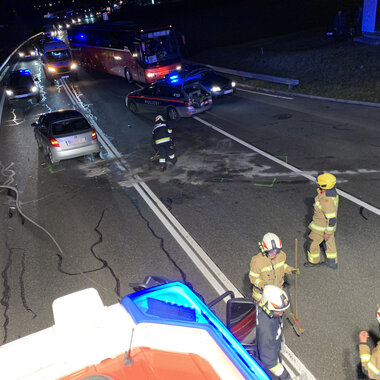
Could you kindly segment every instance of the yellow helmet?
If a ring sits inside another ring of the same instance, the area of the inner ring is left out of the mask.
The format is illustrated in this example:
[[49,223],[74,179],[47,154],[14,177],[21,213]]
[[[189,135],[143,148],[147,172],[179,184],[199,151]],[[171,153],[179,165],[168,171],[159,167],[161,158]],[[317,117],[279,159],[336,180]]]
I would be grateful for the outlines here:
[[336,177],[332,174],[328,173],[324,173],[319,175],[318,175],[317,179],[318,185],[319,183],[320,188],[325,189],[331,189],[335,186],[336,182]]

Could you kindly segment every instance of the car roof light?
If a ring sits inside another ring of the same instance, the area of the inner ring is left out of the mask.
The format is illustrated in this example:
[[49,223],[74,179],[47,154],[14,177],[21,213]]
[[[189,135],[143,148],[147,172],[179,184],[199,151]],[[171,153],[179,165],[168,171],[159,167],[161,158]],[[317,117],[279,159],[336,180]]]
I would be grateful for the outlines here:
[[30,75],[30,70],[28,69],[23,69],[18,71],[21,73],[19,74],[24,75]]

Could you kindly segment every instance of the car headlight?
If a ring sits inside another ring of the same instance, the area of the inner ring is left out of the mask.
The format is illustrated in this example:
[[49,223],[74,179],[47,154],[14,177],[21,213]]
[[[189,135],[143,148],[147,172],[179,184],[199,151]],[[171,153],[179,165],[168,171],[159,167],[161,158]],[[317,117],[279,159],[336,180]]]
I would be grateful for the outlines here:
[[236,86],[236,82],[232,81],[231,84],[232,87],[235,87]]
[[24,57],[25,54],[22,52],[17,53],[20,55],[18,56],[22,58],[23,57]]
[[36,54],[35,51],[30,51],[30,55],[33,56],[37,55]]
[[13,91],[11,90],[6,90],[6,94],[9,96],[12,96],[13,95]]
[[213,86],[211,89],[212,92],[220,92],[221,90],[222,89],[218,86]]
[[55,72],[56,70],[54,67],[48,66],[48,71],[51,72]]
[[36,86],[32,86],[31,89],[32,92],[34,93],[38,91],[38,88]]
[[77,67],[78,67],[76,63],[74,63],[69,67],[73,70],[77,69]]
[[182,69],[182,67],[183,66],[180,65],[176,66],[176,70],[178,70],[178,71]]

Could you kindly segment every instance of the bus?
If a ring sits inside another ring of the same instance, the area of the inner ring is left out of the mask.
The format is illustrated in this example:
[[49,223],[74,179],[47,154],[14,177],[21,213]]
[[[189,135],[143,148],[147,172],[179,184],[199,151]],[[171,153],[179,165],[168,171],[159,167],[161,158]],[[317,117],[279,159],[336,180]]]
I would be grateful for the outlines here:
[[75,60],[85,69],[101,71],[125,78],[129,82],[154,83],[172,71],[181,69],[181,60],[180,47],[174,31],[171,26],[156,28],[144,28],[132,22],[122,22],[120,23],[111,23],[75,26],[68,30],[68,38],[71,50]]

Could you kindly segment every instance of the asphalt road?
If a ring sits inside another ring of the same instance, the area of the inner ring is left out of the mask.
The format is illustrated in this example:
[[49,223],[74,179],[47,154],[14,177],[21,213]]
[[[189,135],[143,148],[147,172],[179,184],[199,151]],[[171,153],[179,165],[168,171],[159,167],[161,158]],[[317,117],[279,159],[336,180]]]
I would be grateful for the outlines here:
[[[42,102],[34,106],[30,101],[14,106],[5,103],[0,128],[0,184],[18,185],[23,211],[52,234],[64,253],[61,261],[57,247],[43,231],[27,223],[22,225],[17,215],[9,219],[8,210],[13,201],[3,190],[0,194],[0,263],[2,283],[0,339],[5,343],[52,325],[51,303],[57,297],[91,286],[98,289],[106,306],[112,304],[131,291],[128,284],[142,279],[149,274],[159,274],[174,280],[187,280],[209,301],[216,296],[216,291],[140,196],[132,184],[136,175],[141,178],[240,292],[249,297],[250,289],[248,275],[250,258],[259,251],[257,243],[267,231],[276,232],[282,239],[289,264],[294,264],[294,238],[298,239],[300,265],[306,260],[304,247],[317,185],[304,177],[252,149],[258,148],[314,177],[321,170],[332,170],[338,178],[338,188],[380,209],[379,181],[380,177],[380,113],[378,108],[300,98],[277,97],[240,90],[233,96],[215,101],[213,110],[199,116],[207,125],[195,119],[185,119],[172,123],[178,156],[178,163],[161,174],[150,160],[153,115],[133,115],[125,107],[125,95],[136,87],[106,74],[80,72],[80,81],[68,85],[121,155],[127,169],[123,170],[108,154],[93,161],[87,158],[65,161],[55,167],[50,166],[37,148],[30,125],[40,113],[73,106],[62,85],[51,87],[44,78],[39,62],[20,63],[39,77],[44,90]],[[286,343],[318,379],[358,379],[357,333],[362,329],[370,329],[378,337],[375,309],[379,299],[380,284],[378,251],[380,224],[379,216],[345,197],[340,198],[337,239],[339,267],[336,271],[326,268],[300,269],[299,319],[305,330],[303,337],[297,337],[289,324],[285,324]],[[288,294],[294,299],[294,280],[289,278]],[[216,127],[237,138],[233,140],[209,126]],[[223,319],[223,308],[220,304],[215,311]]]

